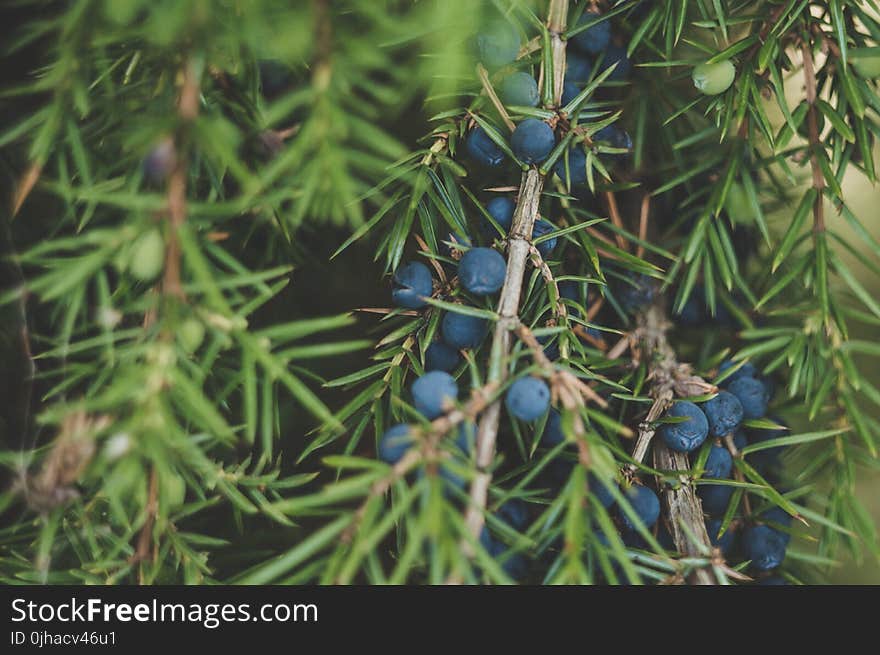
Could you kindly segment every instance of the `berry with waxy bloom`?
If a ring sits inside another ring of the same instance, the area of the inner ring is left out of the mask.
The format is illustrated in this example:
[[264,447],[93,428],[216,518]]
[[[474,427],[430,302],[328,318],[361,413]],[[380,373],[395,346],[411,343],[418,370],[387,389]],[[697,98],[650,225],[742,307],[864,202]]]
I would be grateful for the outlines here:
[[430,420],[437,418],[453,404],[458,395],[458,387],[454,378],[446,372],[440,371],[430,371],[416,379],[411,388],[414,405],[417,411]]
[[692,72],[692,79],[695,87],[701,92],[706,95],[717,95],[727,90],[732,84],[735,78],[736,70],[733,64],[728,59],[713,63],[703,63],[696,66]]
[[463,288],[470,293],[477,295],[487,295],[497,292],[503,285],[506,272],[506,262],[503,256],[492,248],[479,247],[468,250],[460,260],[458,270],[459,280]]
[[543,162],[549,155],[555,145],[555,136],[551,127],[544,121],[534,118],[525,118],[516,128],[511,136],[511,147],[517,159],[527,164],[537,164]]
[[419,262],[411,262],[398,268],[393,277],[392,299],[396,305],[409,309],[417,309],[423,307],[427,304],[426,299],[432,295],[433,283],[430,271],[427,266]]
[[528,422],[535,421],[546,413],[549,407],[550,389],[543,380],[530,376],[517,379],[508,390],[505,399],[505,404],[511,414],[521,420]]

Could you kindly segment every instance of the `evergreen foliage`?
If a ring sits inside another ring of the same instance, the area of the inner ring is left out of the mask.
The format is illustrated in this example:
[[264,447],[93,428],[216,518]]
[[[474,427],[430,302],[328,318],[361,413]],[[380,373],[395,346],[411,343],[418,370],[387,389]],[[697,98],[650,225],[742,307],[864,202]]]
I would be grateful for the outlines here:
[[[880,307],[865,278],[880,275],[880,244],[844,195],[844,176],[857,174],[875,183],[874,140],[880,129],[880,10],[872,0],[697,0],[275,1],[18,1],[4,56],[25,65],[2,93],[3,180],[10,183],[11,210],[4,220],[3,352],[9,385],[0,438],[0,462],[9,476],[0,496],[0,581],[63,583],[687,583],[818,582],[841,555],[880,554],[875,526],[854,493],[859,474],[876,471],[879,391],[863,374],[880,348],[869,336],[880,326]],[[383,285],[387,306],[319,318],[300,306],[279,314],[294,267],[309,266],[317,234],[344,229],[334,260],[366,250],[387,274],[379,281],[350,268],[345,284]],[[412,136],[428,114],[427,134]]]

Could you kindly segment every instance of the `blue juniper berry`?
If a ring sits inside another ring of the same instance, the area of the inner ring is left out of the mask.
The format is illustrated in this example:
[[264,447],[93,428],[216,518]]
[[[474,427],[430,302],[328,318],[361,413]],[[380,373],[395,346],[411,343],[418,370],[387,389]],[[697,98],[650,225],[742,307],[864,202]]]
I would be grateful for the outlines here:
[[437,418],[458,398],[458,387],[454,378],[446,372],[440,371],[430,371],[420,377],[412,384],[411,391],[416,410],[430,420]]
[[396,305],[410,309],[417,309],[423,307],[427,304],[425,299],[431,296],[433,288],[431,273],[427,266],[419,262],[411,262],[398,268],[393,277],[392,299]]
[[546,413],[549,407],[550,395],[549,387],[543,380],[530,376],[526,376],[515,381],[508,390],[505,397],[505,404],[509,412],[518,419],[528,422],[535,421]]
[[678,452],[691,452],[700,446],[705,440],[708,434],[709,426],[705,415],[699,406],[689,401],[680,401],[673,404],[666,414],[667,417],[676,418],[685,418],[684,422],[664,423],[658,429],[658,433],[668,447]]

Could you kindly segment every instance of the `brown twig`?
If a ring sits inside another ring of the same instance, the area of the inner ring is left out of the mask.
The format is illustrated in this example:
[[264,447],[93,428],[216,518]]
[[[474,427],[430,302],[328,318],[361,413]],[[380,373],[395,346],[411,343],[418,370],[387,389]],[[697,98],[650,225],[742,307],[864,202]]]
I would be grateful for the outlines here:
[[[595,390],[569,371],[565,369],[557,369],[546,355],[543,348],[529,328],[520,324],[513,330],[517,336],[531,351],[534,361],[544,369],[545,376],[549,378],[551,387],[566,409],[576,409],[587,401],[595,403],[603,408],[607,408],[607,401],[595,392]],[[569,404],[565,403],[565,398],[570,400]]]
[[[654,401],[646,419],[640,426],[633,457],[637,462],[642,461],[655,433],[653,424],[666,410],[676,395],[685,397],[714,391],[718,389],[692,373],[690,365],[678,363],[674,350],[665,338],[669,323],[658,303],[640,315],[635,335],[638,340],[638,355],[649,363],[650,394]],[[690,468],[686,454],[674,452],[660,442],[653,444],[654,467],[659,470],[679,472],[677,485],[668,485],[663,489],[673,540],[679,553],[698,558],[711,550],[712,546],[707,534],[701,504],[687,472]],[[692,584],[716,584],[715,576],[704,567],[693,570],[689,580]],[[625,472],[631,477],[638,467],[629,464]],[[696,537],[697,543],[693,543],[690,533]]]
[[591,322],[596,316],[601,309],[604,304],[605,300],[604,296],[601,296],[588,308],[586,318],[587,322]]
[[624,334],[618,341],[607,353],[606,357],[611,360],[621,357],[628,349],[632,348],[634,341],[631,334]]
[[[168,179],[167,193],[169,228],[167,237],[165,267],[162,285],[164,294],[182,299],[185,297],[181,281],[181,256],[178,232],[185,222],[187,213],[186,196],[186,158],[178,151],[175,165]],[[178,104],[178,115],[184,123],[192,122],[198,114],[199,90],[198,74],[192,61],[188,61],[183,68],[182,75],[183,79]],[[180,150],[179,145],[180,139],[177,139],[176,150]]]
[[593,336],[581,325],[576,325],[572,328],[572,332],[581,339],[586,341],[603,352],[608,350],[608,345],[604,338]]
[[[437,260],[432,257],[428,258],[429,262],[434,269],[436,274],[442,285],[448,284],[446,272]],[[425,241],[418,235],[413,235],[423,253],[430,253],[430,249]]]

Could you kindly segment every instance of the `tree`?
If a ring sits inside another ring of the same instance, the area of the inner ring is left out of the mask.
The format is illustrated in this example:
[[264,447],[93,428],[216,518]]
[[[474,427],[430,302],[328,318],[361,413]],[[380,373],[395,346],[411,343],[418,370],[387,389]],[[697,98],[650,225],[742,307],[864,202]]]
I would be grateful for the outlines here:
[[[852,336],[880,324],[880,309],[850,261],[877,275],[880,245],[846,203],[841,180],[851,170],[874,182],[873,141],[877,126],[878,26],[872,2],[528,2],[140,2],[22,3],[22,24],[9,48],[29,67],[5,96],[13,108],[0,138],[15,185],[6,231],[10,265],[4,301],[17,395],[6,411],[3,462],[12,476],[0,506],[10,525],[0,533],[2,579],[59,582],[368,582],[769,583],[816,581],[841,550],[879,552],[874,526],[853,492],[858,469],[875,469],[878,391],[860,369],[862,357],[880,353],[873,341]],[[382,264],[394,306],[329,317],[273,314],[295,266],[328,226],[350,230],[333,257],[366,249]],[[381,333],[370,362],[325,380],[321,358],[346,355],[349,362],[374,341],[336,332],[376,318]],[[409,128],[423,101],[432,115],[428,134],[411,150]],[[809,547],[798,524],[811,525],[819,548]],[[785,88],[791,75],[803,75],[803,88]]]

